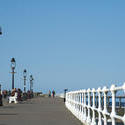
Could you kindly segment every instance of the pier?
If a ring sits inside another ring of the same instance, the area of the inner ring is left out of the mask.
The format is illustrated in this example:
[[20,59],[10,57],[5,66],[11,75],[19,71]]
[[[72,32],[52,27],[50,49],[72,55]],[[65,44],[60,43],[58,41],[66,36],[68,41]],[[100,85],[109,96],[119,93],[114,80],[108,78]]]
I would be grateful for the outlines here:
[[107,0],[94,1],[82,0],[78,1],[66,0],[37,0],[39,1],[31,0],[1,0],[0,5],[0,125],[125,125],[125,0],[121,1]]

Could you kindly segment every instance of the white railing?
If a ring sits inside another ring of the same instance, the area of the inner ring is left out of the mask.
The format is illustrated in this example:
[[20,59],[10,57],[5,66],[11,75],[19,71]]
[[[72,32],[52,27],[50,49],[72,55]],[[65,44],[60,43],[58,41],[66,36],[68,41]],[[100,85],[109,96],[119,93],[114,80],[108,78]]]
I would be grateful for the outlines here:
[[[117,121],[120,122],[125,125],[125,107],[122,109],[123,113],[123,115],[120,115],[120,113],[117,113],[116,110],[116,92],[119,91],[123,91],[124,94],[125,90],[125,83],[123,86],[117,87],[114,85],[111,86],[111,88],[104,87],[104,88],[92,89],[85,90],[73,91],[66,93],[66,102],[65,104],[68,109],[83,123],[89,125],[106,125],[109,123],[107,122],[112,122],[112,125],[116,125]],[[111,106],[109,106],[107,105],[107,101],[109,98],[108,93],[110,93],[111,102]],[[125,103],[125,100],[124,101]]]

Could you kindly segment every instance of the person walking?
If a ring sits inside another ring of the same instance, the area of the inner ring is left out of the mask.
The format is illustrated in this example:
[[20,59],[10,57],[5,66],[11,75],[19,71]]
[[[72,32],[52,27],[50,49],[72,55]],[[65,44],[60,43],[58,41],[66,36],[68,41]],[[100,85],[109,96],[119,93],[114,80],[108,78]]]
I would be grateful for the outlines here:
[[49,97],[51,97],[51,91],[49,89]]
[[17,93],[18,93],[17,98],[18,101],[22,101],[22,92],[20,88],[18,88]]
[[53,89],[52,93],[53,99],[55,96],[55,91]]

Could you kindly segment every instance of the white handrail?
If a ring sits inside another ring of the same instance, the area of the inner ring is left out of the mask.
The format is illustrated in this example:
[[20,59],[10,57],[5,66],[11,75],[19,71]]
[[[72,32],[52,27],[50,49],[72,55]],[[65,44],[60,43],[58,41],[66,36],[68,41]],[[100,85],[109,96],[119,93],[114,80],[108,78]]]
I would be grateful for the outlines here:
[[[98,88],[97,90],[93,88],[93,89],[84,90],[74,91],[73,91],[66,93],[66,100],[65,104],[68,109],[79,119],[82,123],[90,125],[94,125],[99,124],[97,125],[102,125],[103,122],[105,124],[103,125],[107,125],[108,121],[110,120],[112,123],[112,125],[116,125],[116,119],[117,119],[123,122],[124,124],[125,125],[125,113],[124,111],[124,116],[121,116],[117,114],[115,108],[116,110],[116,92],[119,90],[123,90],[125,93],[125,84],[124,82],[123,86],[117,87],[114,85],[113,84],[110,88],[104,87],[102,88],[104,89]],[[109,92],[111,93],[112,103],[111,112],[108,112],[107,101],[108,96],[107,95],[108,91]],[[102,105],[102,94],[103,96],[103,108]],[[98,106],[95,105],[98,103]],[[94,97],[98,97],[98,99],[96,98]]]

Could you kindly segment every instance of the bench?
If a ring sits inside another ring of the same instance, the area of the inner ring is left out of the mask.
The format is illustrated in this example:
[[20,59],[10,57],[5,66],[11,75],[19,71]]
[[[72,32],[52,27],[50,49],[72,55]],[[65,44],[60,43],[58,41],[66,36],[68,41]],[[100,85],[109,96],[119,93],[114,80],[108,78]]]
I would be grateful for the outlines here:
[[13,103],[18,103],[17,99],[17,95],[18,95],[16,91],[14,96],[10,96],[9,99],[9,103],[15,102]]

